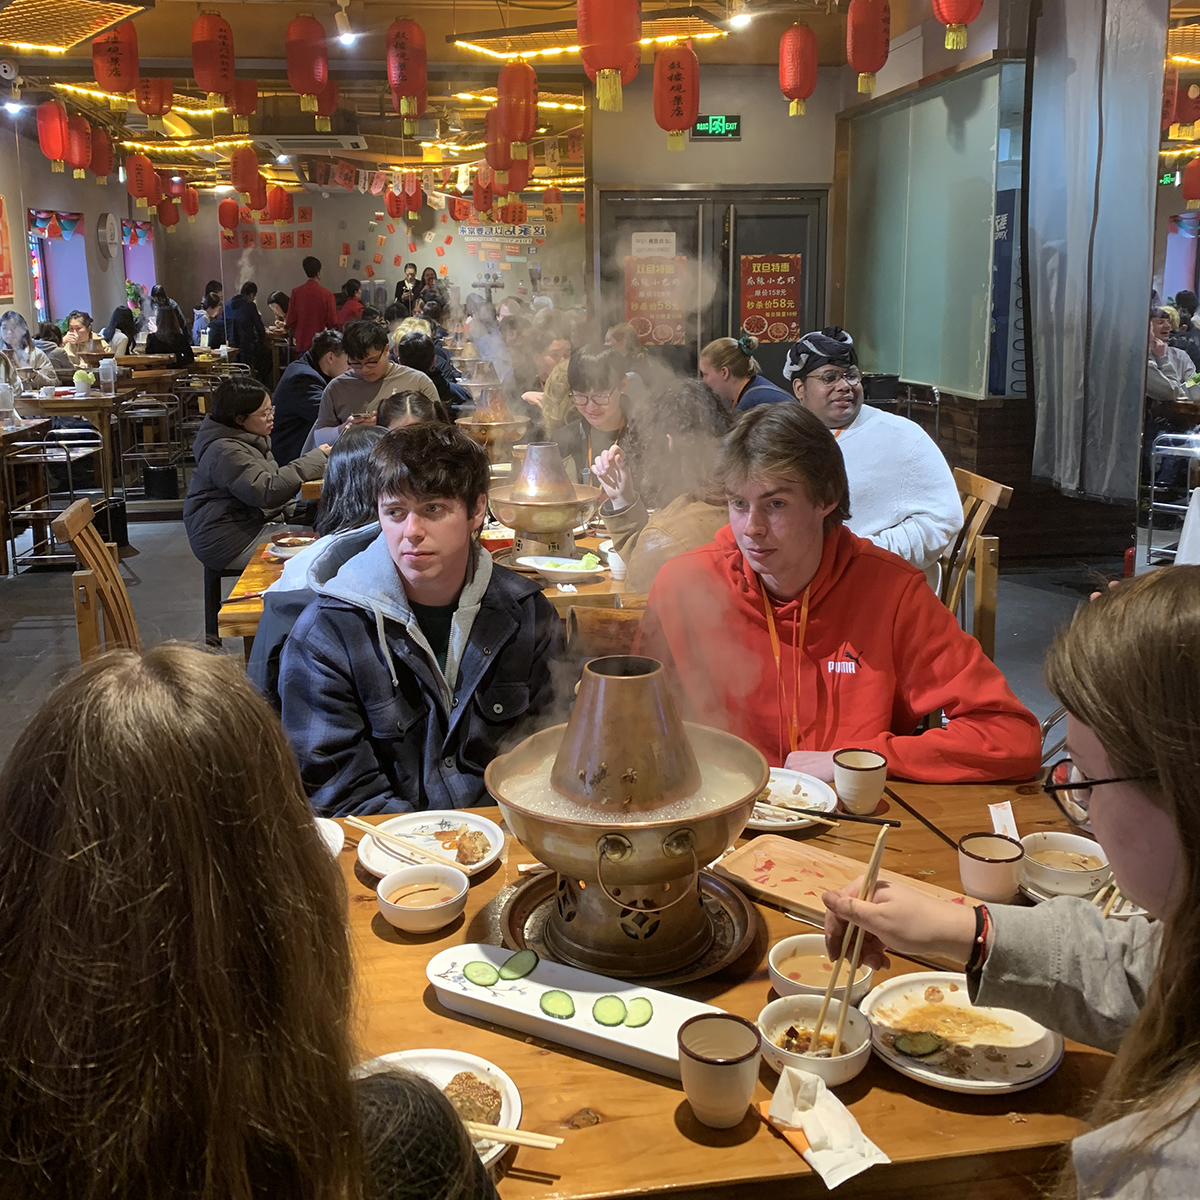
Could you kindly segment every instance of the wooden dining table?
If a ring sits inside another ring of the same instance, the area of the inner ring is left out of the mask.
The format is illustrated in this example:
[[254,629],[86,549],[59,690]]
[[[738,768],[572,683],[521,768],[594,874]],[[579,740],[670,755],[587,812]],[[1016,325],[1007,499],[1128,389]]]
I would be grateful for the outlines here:
[[[564,1138],[554,1152],[516,1147],[504,1156],[498,1188],[503,1200],[598,1200],[602,1197],[670,1196],[672,1200],[720,1200],[753,1195],[754,1200],[801,1200],[826,1194],[825,1186],[795,1151],[750,1111],[737,1127],[719,1132],[697,1123],[678,1082],[451,1011],[442,1005],[424,975],[427,961],[445,948],[471,942],[501,943],[498,914],[520,877],[517,868],[536,857],[509,835],[500,862],[473,880],[464,914],[445,931],[411,936],[388,925],[378,911],[373,878],[356,859],[357,831],[346,827],[347,841],[338,859],[347,885],[349,918],[357,971],[357,1026],[364,1057],[417,1048],[448,1048],[482,1056],[509,1074],[522,1094],[521,1128]],[[877,1165],[837,1188],[838,1197],[919,1197],[924,1200],[1023,1200],[1043,1194],[1038,1187],[1058,1166],[1066,1143],[1085,1130],[1084,1115],[1111,1062],[1108,1054],[1067,1041],[1064,1060],[1052,1077],[1027,1091],[1006,1095],[970,1095],[938,1090],[902,1076],[874,1056],[859,1077],[835,1090],[864,1131],[891,1159],[891,1165]],[[1022,832],[1065,827],[1057,811],[1036,785],[929,785],[892,782],[893,789],[953,838],[991,826],[987,804],[1009,799]],[[706,979],[667,989],[750,1019],[775,997],[765,962],[769,946],[787,936],[815,929],[756,901],[760,927],[751,948],[733,965]],[[956,853],[908,813],[884,799],[879,812],[902,823],[888,835],[884,866],[959,893]],[[844,822],[835,830],[795,836],[862,863],[870,857],[876,828]],[[890,968],[876,973],[877,980],[926,968],[893,953]],[[763,1064],[753,1103],[769,1099],[778,1077]],[[475,810],[500,823],[498,808]]]

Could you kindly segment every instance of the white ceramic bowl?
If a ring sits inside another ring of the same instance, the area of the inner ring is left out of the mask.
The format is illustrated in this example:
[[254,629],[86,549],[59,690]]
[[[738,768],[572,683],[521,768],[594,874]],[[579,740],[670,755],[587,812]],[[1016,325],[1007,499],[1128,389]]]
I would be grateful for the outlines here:
[[[823,934],[806,934],[792,936],[781,940],[771,947],[768,957],[769,974],[775,989],[780,997],[795,995],[814,995],[823,997],[825,988],[801,983],[788,978],[779,971],[779,965],[787,959],[798,954],[820,955],[825,952],[825,939]],[[851,1003],[856,1006],[872,988],[873,972],[871,968],[860,966],[859,971],[862,977],[851,989]],[[839,1001],[844,997],[846,989],[844,982],[834,991],[834,999]],[[841,977],[843,981],[848,977],[848,962],[842,968]]]
[[573,583],[590,582],[599,576],[601,568],[599,567],[589,570],[582,567],[565,568],[549,566],[549,563],[571,561],[565,556],[558,557],[540,556],[526,556],[516,560],[518,566],[522,566],[535,571],[550,583]]
[[[1090,896],[1112,879],[1112,872],[1106,853],[1097,841],[1080,835],[1060,832],[1035,832],[1021,838],[1025,851],[1022,876],[1040,890],[1053,895]],[[1070,850],[1097,857],[1103,864],[1101,868],[1090,871],[1081,871],[1052,867],[1034,861],[1032,854],[1041,850]]]
[[281,535],[280,539],[271,543],[268,547],[268,552],[274,557],[280,559],[290,558],[314,543],[317,539],[316,535],[293,534]]
[[[393,926],[409,933],[427,933],[443,928],[459,916],[464,911],[470,879],[462,872],[450,866],[418,865],[398,869],[383,877],[376,887],[379,912]],[[418,908],[402,907],[389,903],[386,897],[400,887],[407,884],[432,882],[446,884],[455,889],[454,897],[437,905]]]
[[[787,1065],[819,1076],[830,1088],[846,1083],[862,1072],[870,1056],[872,1041],[871,1024],[865,1016],[852,1006],[848,1012],[843,1033],[843,1043],[851,1048],[849,1052],[835,1057],[815,1057],[785,1051],[775,1044],[775,1039],[791,1025],[814,1025],[823,1000],[821,995],[793,995],[769,1003],[759,1014],[757,1023],[762,1034],[762,1057],[778,1073]],[[833,999],[829,1007],[822,1033],[835,1034],[842,1003]]]

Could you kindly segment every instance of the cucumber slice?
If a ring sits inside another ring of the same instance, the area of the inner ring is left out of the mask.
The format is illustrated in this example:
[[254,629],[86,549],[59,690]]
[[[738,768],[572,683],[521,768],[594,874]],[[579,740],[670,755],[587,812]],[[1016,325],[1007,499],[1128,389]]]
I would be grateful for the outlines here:
[[536,967],[540,958],[534,950],[526,949],[517,952],[510,956],[501,966],[499,970],[499,979],[507,981],[518,980],[530,974]]
[[896,1037],[893,1043],[894,1049],[899,1053],[909,1057],[920,1058],[926,1058],[941,1050],[945,1044],[942,1038],[930,1032],[905,1032]]
[[473,961],[466,964],[463,968],[463,975],[473,984],[483,987],[492,987],[498,982],[501,976],[499,971],[490,963],[482,961]]
[[619,997],[608,995],[597,999],[593,1006],[592,1015],[596,1022],[602,1026],[611,1027],[620,1026],[626,1021],[627,1009],[625,1004]]
[[571,1019],[575,1014],[575,1005],[569,994],[560,990],[553,990],[543,993],[539,1002],[541,1010],[548,1016],[561,1020]]
[[628,1003],[626,1016],[623,1023],[627,1028],[641,1028],[649,1023],[653,1015],[653,1008],[651,1002],[643,997],[636,997]]

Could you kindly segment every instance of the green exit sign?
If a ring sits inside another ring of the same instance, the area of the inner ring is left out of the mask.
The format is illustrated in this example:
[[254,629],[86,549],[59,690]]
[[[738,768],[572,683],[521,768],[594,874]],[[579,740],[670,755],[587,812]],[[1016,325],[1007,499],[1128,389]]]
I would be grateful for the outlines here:
[[694,140],[740,140],[742,127],[740,115],[723,115],[714,114],[700,116],[692,128],[690,136]]
[[1169,172],[1162,175],[1159,180],[1159,185],[1170,186],[1175,185],[1176,177],[1175,172]]

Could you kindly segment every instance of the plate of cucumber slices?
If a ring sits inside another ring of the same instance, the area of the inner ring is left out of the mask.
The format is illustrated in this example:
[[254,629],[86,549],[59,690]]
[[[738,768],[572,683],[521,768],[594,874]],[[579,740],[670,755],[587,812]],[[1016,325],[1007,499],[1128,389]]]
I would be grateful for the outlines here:
[[677,1028],[691,1016],[720,1010],[681,997],[541,959],[533,950],[512,951],[488,944],[469,944],[446,949],[429,960],[426,974],[442,1003],[449,1009],[661,1075],[679,1079]]

